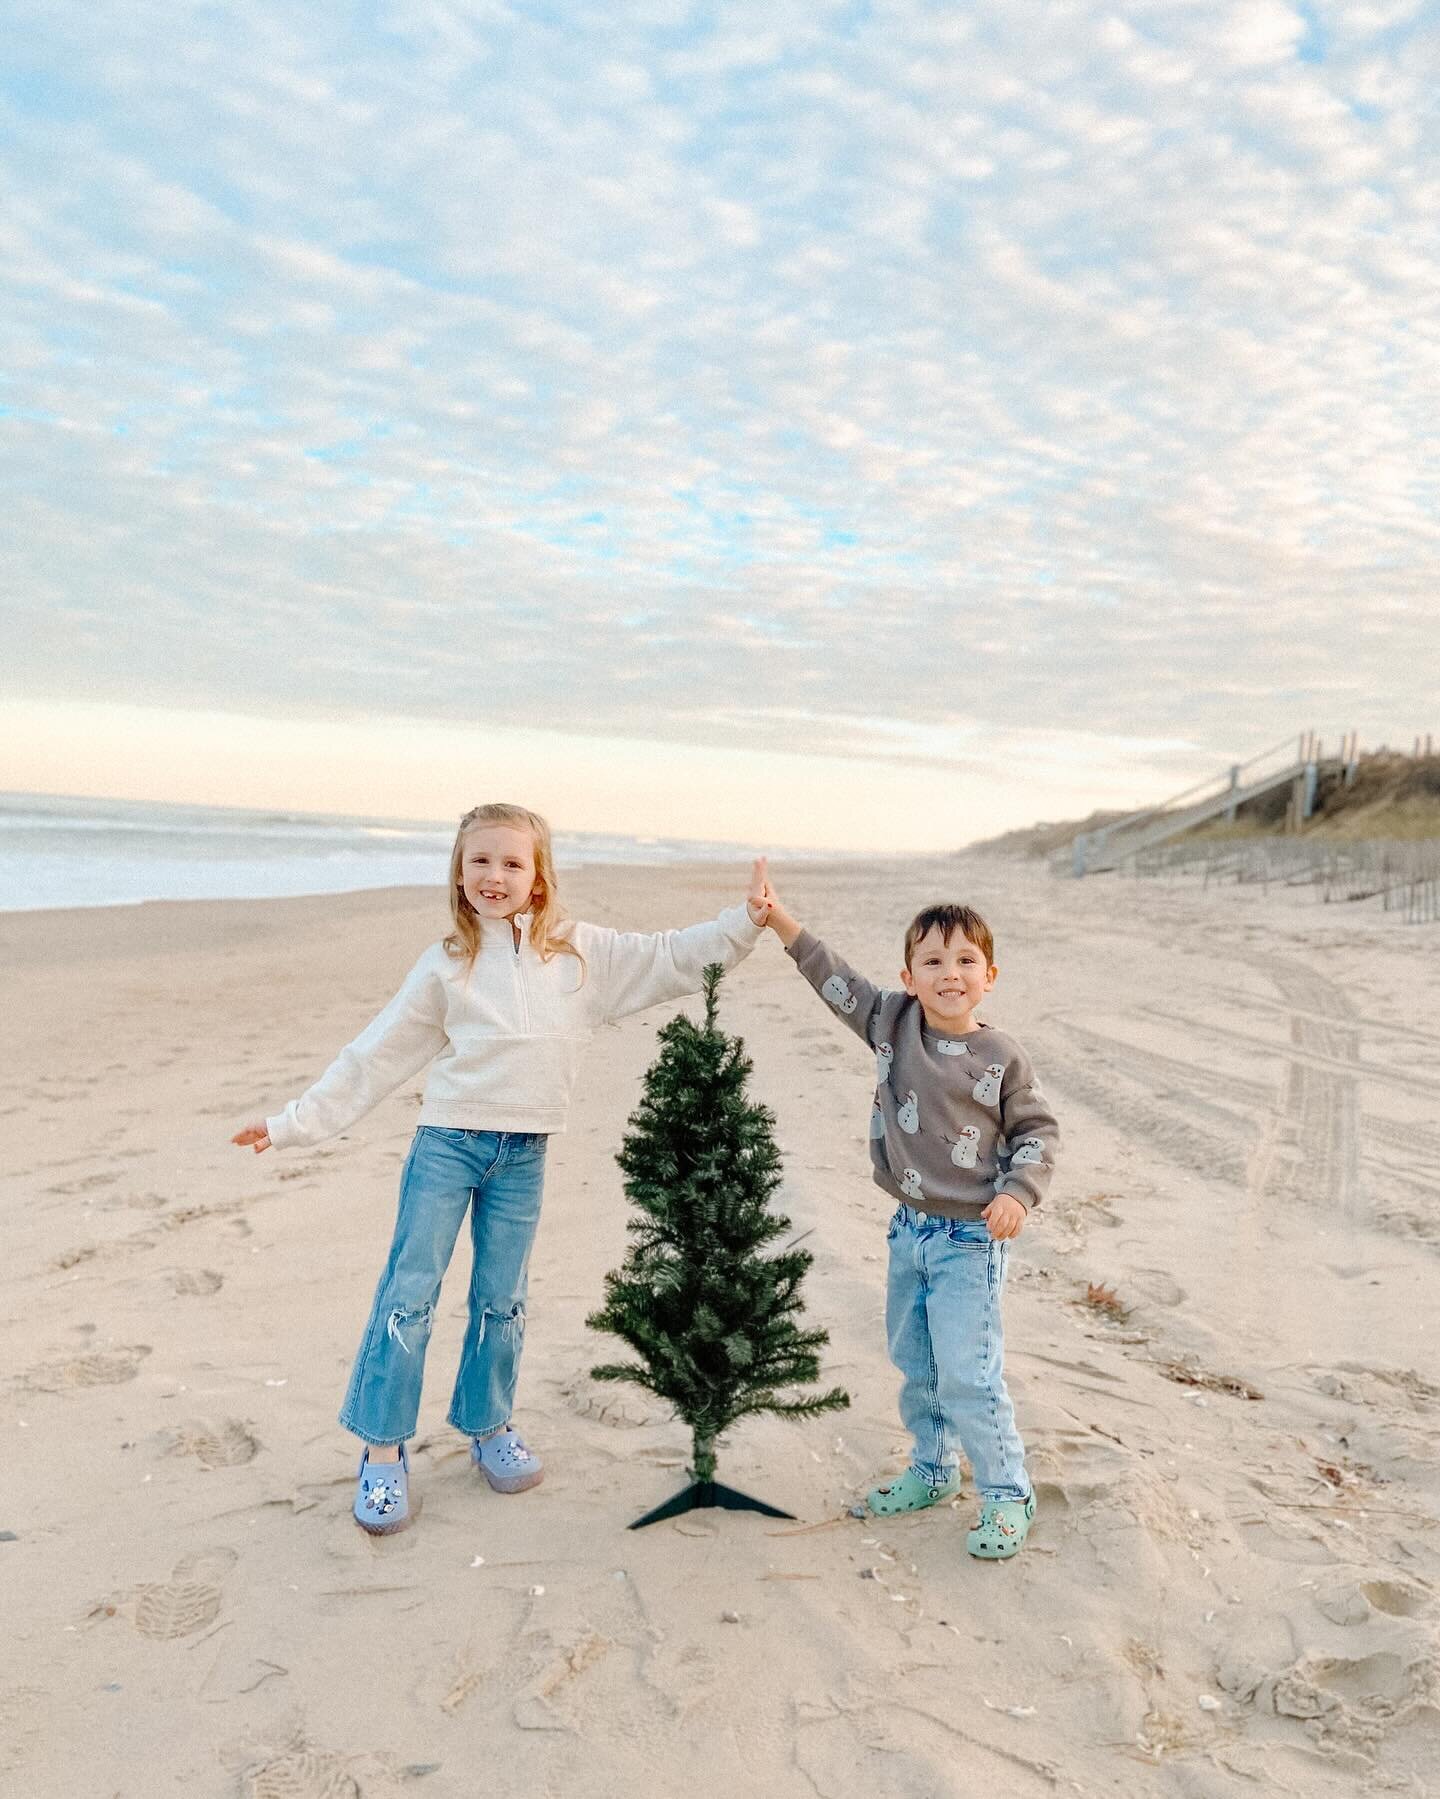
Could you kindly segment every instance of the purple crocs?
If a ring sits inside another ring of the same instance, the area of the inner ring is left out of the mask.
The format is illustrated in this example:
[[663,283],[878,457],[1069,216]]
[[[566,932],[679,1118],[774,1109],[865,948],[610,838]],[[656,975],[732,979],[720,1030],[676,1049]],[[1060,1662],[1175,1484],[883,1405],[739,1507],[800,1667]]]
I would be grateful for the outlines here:
[[471,1458],[491,1487],[498,1492],[509,1494],[517,1493],[538,1485],[543,1478],[543,1463],[529,1450],[513,1427],[507,1425],[504,1430],[483,1439],[472,1439]]
[[402,1443],[398,1462],[370,1465],[368,1446],[362,1455],[359,1467],[354,1510],[355,1522],[371,1535],[391,1534],[403,1530],[412,1522],[408,1490],[409,1465],[406,1450]]

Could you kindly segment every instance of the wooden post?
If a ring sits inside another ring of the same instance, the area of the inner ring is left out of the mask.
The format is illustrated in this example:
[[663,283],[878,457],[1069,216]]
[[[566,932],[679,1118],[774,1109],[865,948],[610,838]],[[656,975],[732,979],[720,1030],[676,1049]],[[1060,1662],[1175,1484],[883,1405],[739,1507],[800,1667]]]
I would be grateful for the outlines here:
[[1237,810],[1236,796],[1239,784],[1240,765],[1232,765],[1229,774],[1228,792],[1230,797],[1225,814],[1226,821],[1231,823],[1235,821]]

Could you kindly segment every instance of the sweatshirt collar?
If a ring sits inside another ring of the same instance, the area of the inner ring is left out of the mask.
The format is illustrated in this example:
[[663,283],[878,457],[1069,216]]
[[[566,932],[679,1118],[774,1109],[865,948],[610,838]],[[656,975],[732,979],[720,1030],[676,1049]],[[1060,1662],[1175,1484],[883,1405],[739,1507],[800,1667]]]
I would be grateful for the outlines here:
[[515,944],[510,920],[488,921],[481,928],[481,953],[505,953],[513,956],[523,950],[530,941],[531,914],[526,912],[515,915],[513,923],[520,927],[521,936],[519,946]]

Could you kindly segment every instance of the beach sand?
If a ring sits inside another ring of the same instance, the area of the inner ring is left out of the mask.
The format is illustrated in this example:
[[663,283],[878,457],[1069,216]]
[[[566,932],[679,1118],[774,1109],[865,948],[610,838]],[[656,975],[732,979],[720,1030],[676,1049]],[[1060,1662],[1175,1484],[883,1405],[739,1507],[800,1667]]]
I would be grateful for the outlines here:
[[[566,1134],[552,1144],[517,1418],[548,1464],[543,1486],[511,1498],[484,1489],[444,1417],[463,1316],[465,1248],[446,1283],[413,1462],[419,1521],[396,1539],[368,1539],[349,1520],[356,1449],[333,1420],[383,1257],[420,1081],[319,1150],[254,1157],[227,1144],[237,1125],[295,1095],[373,1015],[441,924],[438,896],[408,890],[277,902],[162,905],[0,917],[4,1029],[3,1491],[0,1495],[0,1788],[24,1796],[460,1799],[492,1790],[535,1795],[1191,1796],[1440,1792],[1436,1659],[1440,1554],[1440,963],[1434,930],[1303,899],[1108,879],[1072,884],[1022,864],[958,860],[776,866],[786,903],[860,968],[893,980],[905,920],[933,897],[969,898],[995,923],[1001,978],[988,1015],[1031,1049],[1066,1133],[1053,1194],[1013,1251],[1007,1307],[1008,1370],[1040,1503],[1030,1545],[1011,1564],[976,1564],[963,1550],[972,1497],[909,1519],[857,1521],[846,1510],[906,1453],[882,1333],[885,1197],[867,1177],[871,1063],[768,938],[724,987],[723,1023],[745,1036],[787,1160],[782,1204],[814,1253],[807,1318],[831,1332],[822,1377],[849,1388],[853,1408],[808,1423],[746,1422],[722,1445],[720,1477],[795,1514],[695,1513],[635,1534],[625,1526],[683,1485],[687,1434],[640,1390],[591,1383],[587,1369],[617,1349],[583,1325],[625,1248],[625,1204],[613,1156],[668,1007],[598,1033]],[[688,923],[740,895],[742,868],[584,869],[565,885],[572,912],[634,929]]]

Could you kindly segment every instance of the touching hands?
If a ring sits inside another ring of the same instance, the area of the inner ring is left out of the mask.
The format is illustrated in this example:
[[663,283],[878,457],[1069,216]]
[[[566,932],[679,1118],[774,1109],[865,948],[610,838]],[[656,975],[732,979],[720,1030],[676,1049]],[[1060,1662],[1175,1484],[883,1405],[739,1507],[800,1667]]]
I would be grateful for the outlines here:
[[767,858],[761,857],[755,861],[751,887],[747,900],[750,919],[758,926],[767,926],[774,931],[784,945],[788,948],[799,934],[801,927],[784,906],[776,890],[768,877]]
[[265,1123],[261,1121],[245,1126],[231,1138],[232,1143],[240,1147],[252,1146],[256,1154],[262,1153],[271,1147],[271,1141]]
[[747,910],[752,923],[758,927],[764,927],[769,921],[769,915],[774,896],[767,878],[767,857],[761,856],[754,859],[750,883],[746,898]]
[[993,1241],[1017,1237],[1023,1229],[1028,1217],[1027,1208],[1019,1199],[1008,1193],[998,1193],[982,1211],[981,1216],[986,1223]]

